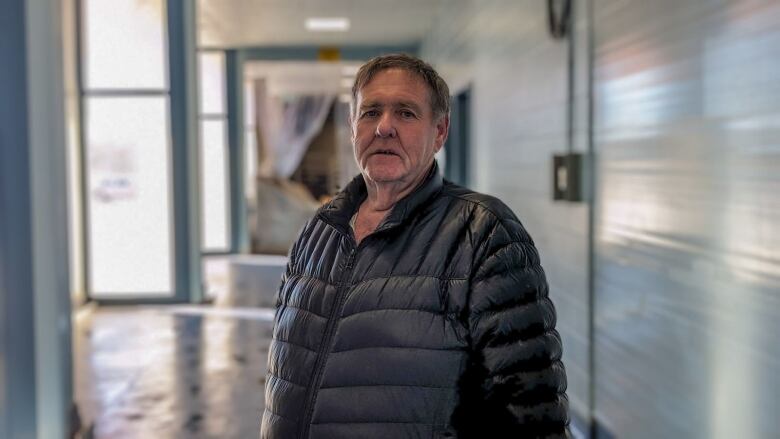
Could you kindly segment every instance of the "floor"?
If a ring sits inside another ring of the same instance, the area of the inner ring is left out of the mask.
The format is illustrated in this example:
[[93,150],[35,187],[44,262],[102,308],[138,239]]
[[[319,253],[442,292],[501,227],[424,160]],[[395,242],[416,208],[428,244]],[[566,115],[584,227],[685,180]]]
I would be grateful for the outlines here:
[[272,332],[273,310],[260,308],[230,308],[220,305],[220,291],[212,291],[215,301],[213,305],[184,305],[86,308],[78,311],[74,318],[75,394],[84,425],[93,425],[92,435],[87,437],[119,439],[124,438],[257,438],[263,407],[267,352]]

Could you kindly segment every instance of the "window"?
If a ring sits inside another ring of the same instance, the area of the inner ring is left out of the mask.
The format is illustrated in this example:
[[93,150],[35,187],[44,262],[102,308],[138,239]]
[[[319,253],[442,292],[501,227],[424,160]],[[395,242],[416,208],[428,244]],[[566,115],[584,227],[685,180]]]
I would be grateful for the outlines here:
[[83,0],[81,36],[84,50],[82,59],[86,186],[88,277],[91,297],[112,298],[135,296],[173,296],[173,274],[170,130],[165,28],[165,0]]
[[230,232],[229,221],[230,217],[228,152],[225,71],[225,54],[220,51],[204,51],[199,53],[200,93],[200,131],[201,147],[200,174],[201,183],[202,251],[207,252],[226,252],[230,250]]

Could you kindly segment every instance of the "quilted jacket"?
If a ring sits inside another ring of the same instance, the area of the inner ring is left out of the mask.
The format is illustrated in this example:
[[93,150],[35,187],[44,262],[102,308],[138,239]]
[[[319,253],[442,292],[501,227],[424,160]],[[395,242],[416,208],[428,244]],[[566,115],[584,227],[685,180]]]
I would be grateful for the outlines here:
[[367,195],[362,176],[358,176],[305,226],[293,247],[279,291],[268,368],[261,437],[274,439],[313,438],[497,438],[566,437],[568,421],[565,371],[561,361],[561,340],[555,328],[556,314],[533,241],[510,209],[497,199],[442,180],[435,162],[426,179],[414,192],[397,203],[376,230],[356,246],[348,221]]

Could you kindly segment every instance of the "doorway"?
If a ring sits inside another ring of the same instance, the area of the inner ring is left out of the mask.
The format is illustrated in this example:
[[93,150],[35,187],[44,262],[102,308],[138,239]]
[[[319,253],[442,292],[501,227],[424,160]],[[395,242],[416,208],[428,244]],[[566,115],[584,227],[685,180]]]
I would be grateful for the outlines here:
[[445,152],[444,174],[445,178],[457,184],[464,186],[469,186],[470,137],[471,89],[472,88],[468,87],[453,97],[451,105],[450,126],[450,132],[444,148]]

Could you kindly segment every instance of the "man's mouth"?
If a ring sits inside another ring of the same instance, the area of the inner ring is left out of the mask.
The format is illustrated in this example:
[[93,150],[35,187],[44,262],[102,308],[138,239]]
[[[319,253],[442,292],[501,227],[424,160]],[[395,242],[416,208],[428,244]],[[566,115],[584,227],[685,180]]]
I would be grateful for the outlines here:
[[388,155],[397,155],[395,156],[399,155],[397,154],[391,150],[382,149],[374,152],[373,154]]

